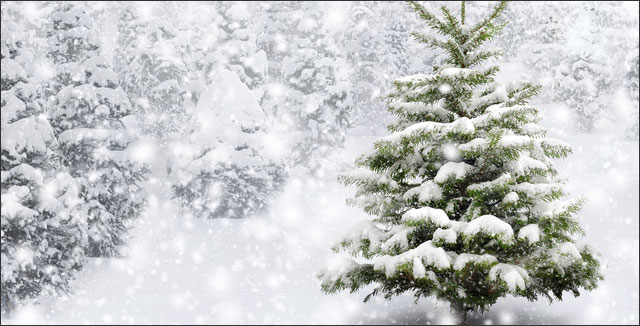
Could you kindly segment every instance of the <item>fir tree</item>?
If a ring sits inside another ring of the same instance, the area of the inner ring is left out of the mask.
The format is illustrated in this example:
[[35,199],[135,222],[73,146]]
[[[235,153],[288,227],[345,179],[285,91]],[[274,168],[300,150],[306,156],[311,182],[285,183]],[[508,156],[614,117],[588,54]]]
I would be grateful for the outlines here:
[[[123,243],[127,220],[138,215],[144,200],[142,191],[137,184],[146,174],[147,169],[137,162],[132,161],[126,151],[129,144],[137,139],[136,135],[126,130],[121,119],[131,113],[131,106],[125,93],[119,86],[117,75],[112,71],[104,58],[98,56],[99,45],[91,41],[91,19],[77,6],[67,3],[59,6],[52,15],[53,25],[49,38],[53,51],[49,54],[61,69],[57,82],[61,88],[49,103],[52,125],[60,143],[60,154],[63,164],[68,167],[70,173],[81,185],[81,195],[84,201],[83,207],[88,219],[89,248],[87,254],[91,256],[113,256],[118,254],[117,247]],[[90,47],[86,46],[78,47],[77,44],[94,44]]]
[[87,242],[85,218],[78,208],[78,195],[76,183],[61,167],[54,154],[57,144],[53,131],[38,101],[38,89],[23,68],[25,58],[33,57],[25,47],[26,35],[17,25],[2,24],[1,97],[1,171],[2,197],[1,252],[2,271],[1,290],[1,308],[3,316],[12,312],[22,299],[35,297],[43,291],[54,293],[67,291],[69,282],[77,270],[81,268]]
[[[299,2],[279,2],[268,5],[262,25],[266,26],[264,34],[259,35],[259,46],[265,50],[269,59],[269,80],[271,84],[266,89],[261,105],[282,131],[292,134],[296,141],[291,145],[290,164],[304,166],[315,172],[320,169],[324,159],[331,150],[344,144],[346,130],[351,126],[351,113],[353,105],[352,95],[347,85],[346,62],[339,56],[335,45],[337,40],[329,34],[318,33],[323,17],[322,13],[313,9],[311,4]],[[290,35],[287,39],[282,35]]]
[[639,125],[640,121],[639,110],[639,64],[638,45],[636,42],[635,53],[631,57],[628,64],[628,69],[625,78],[624,87],[631,103],[631,120],[626,131],[626,139],[638,141],[639,139]]
[[116,50],[115,61],[116,70],[123,87],[132,104],[137,119],[144,134],[156,139],[163,139],[182,136],[190,117],[190,108],[185,107],[186,92],[183,87],[187,81],[187,69],[181,59],[184,49],[177,44],[179,33],[168,24],[163,22],[155,23],[143,21],[138,17],[134,8],[126,6],[121,15],[118,26],[118,46]]
[[434,72],[400,78],[395,81],[395,91],[390,96],[389,110],[398,118],[389,128],[392,134],[377,141],[373,149],[355,162],[362,168],[340,178],[343,183],[359,187],[356,196],[348,202],[377,217],[357,225],[333,248],[367,259],[363,264],[347,258],[321,271],[322,291],[332,293],[347,289],[354,292],[369,284],[378,285],[365,299],[377,294],[388,298],[407,291],[413,292],[416,298],[433,297],[449,302],[464,324],[467,311],[485,311],[500,298],[509,294],[533,300],[540,298],[561,299],[565,290],[579,296],[581,288],[592,290],[602,278],[596,254],[589,246],[578,244],[575,239],[583,233],[575,216],[583,201],[565,199],[564,186],[550,159],[566,157],[572,151],[568,144],[545,137],[545,130],[538,125],[538,110],[526,104],[541,88],[528,82],[496,83],[493,77],[500,68],[482,64],[501,53],[481,47],[503,28],[496,20],[506,7],[506,2],[498,3],[486,18],[474,23],[465,20],[465,5],[463,1],[459,19],[445,6],[441,7],[442,15],[435,15],[416,2],[409,2],[412,8],[438,35],[414,33],[416,39],[430,47],[443,50],[448,56],[443,65],[434,67]]
[[380,25],[383,25],[383,21],[376,18],[379,13],[384,12],[380,7],[388,8],[386,3],[371,2],[373,3],[355,5],[351,10],[347,28],[339,33],[340,46],[344,49],[344,55],[351,70],[349,83],[355,86],[349,90],[353,93],[353,102],[357,104],[354,108],[353,116],[355,124],[360,123],[367,126],[373,130],[382,126],[381,116],[386,113],[384,109],[384,103],[379,99],[382,88],[386,85],[383,75],[394,69],[394,65],[387,62],[381,62],[391,48],[384,45],[384,34],[388,30]]
[[607,95],[612,93],[612,73],[607,65],[605,57],[586,53],[578,54],[564,54],[564,61],[557,69],[553,87],[554,98],[555,102],[565,104],[572,114],[574,122],[580,131],[589,133],[595,131],[604,123],[612,118],[613,105]]
[[267,58],[265,52],[257,48],[256,39],[256,33],[253,26],[248,3],[225,2],[221,2],[216,4],[221,15],[218,25],[221,41],[221,46],[214,51],[213,55],[208,58],[215,66],[224,67],[232,71],[238,75],[243,83],[252,90],[254,90],[263,84],[265,80],[267,67]]
[[129,98],[130,102],[135,103],[138,98],[142,98],[144,94],[143,90],[150,84],[150,71],[148,71],[147,64],[141,60],[144,57],[141,55],[144,51],[147,44],[144,38],[148,23],[138,18],[135,8],[127,4],[122,10],[120,14],[117,26],[118,33],[117,40],[118,45],[114,50],[114,70],[117,74],[121,82],[121,86]]
[[[567,15],[570,8],[563,7],[563,3],[558,3],[558,6],[543,6],[543,4],[532,4],[532,6],[509,6],[512,10],[505,12],[505,19],[519,18],[519,24],[510,24],[505,28],[507,34],[495,41],[501,46],[505,48],[506,57],[519,57],[522,62],[529,67],[531,73],[545,86],[540,95],[551,100],[555,95],[553,84],[556,68],[562,63],[562,59],[566,53],[566,49],[563,45],[567,43],[567,38],[562,18]],[[544,7],[544,15],[538,14],[539,7]],[[519,41],[521,37],[525,39]]]
[[64,87],[74,83],[74,79],[84,77],[75,75],[78,71],[78,64],[93,56],[97,56],[99,52],[100,46],[99,38],[92,28],[92,19],[79,8],[71,4],[59,4],[54,10],[51,15],[51,23],[47,31],[47,40],[48,46],[47,55],[54,66],[56,71],[55,76],[44,85],[44,91],[45,99],[54,96]]
[[[417,44],[406,42],[410,37],[409,32],[415,25],[417,21],[412,12],[406,10],[406,5],[401,2],[361,2],[351,8],[347,28],[336,31],[341,49],[341,56],[344,56],[351,70],[349,83],[354,86],[349,88],[355,105],[352,111],[352,120],[355,128],[365,127],[373,131],[378,130],[383,127],[389,116],[384,104],[380,99],[389,89],[390,81],[397,77],[422,71],[427,66],[431,66],[439,52],[422,48]],[[411,62],[410,58],[420,58]]]
[[281,190],[285,176],[284,166],[271,158],[265,147],[264,114],[252,93],[234,72],[222,69],[212,75],[217,76],[200,97],[195,114],[197,124],[190,136],[189,143],[175,149],[186,157],[172,167],[170,175],[175,196],[179,199],[183,207],[197,217],[212,218],[241,218],[257,214],[265,211],[272,196]]

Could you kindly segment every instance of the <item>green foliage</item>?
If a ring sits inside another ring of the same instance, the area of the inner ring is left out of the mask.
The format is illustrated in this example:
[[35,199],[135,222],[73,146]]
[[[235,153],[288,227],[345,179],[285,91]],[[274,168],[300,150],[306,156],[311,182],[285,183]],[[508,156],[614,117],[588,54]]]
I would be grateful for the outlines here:
[[356,162],[361,171],[340,177],[342,184],[357,186],[356,196],[347,202],[376,217],[371,221],[355,226],[334,249],[365,258],[367,262],[361,265],[353,261],[321,271],[322,290],[329,294],[345,289],[354,292],[369,284],[378,284],[365,301],[377,294],[387,298],[409,291],[417,298],[434,296],[466,311],[487,309],[500,298],[509,294],[533,300],[541,297],[562,299],[562,291],[568,290],[577,295],[581,289],[592,290],[602,278],[596,256],[589,248],[574,245],[576,237],[584,234],[576,218],[583,200],[566,200],[562,180],[558,178],[551,159],[566,157],[572,148],[563,142],[545,138],[545,130],[536,124],[540,119],[537,109],[527,105],[528,100],[540,92],[540,86],[525,82],[498,83],[493,79],[500,67],[479,65],[503,52],[482,48],[505,26],[494,21],[506,8],[506,2],[499,2],[486,18],[472,25],[466,25],[465,16],[467,9],[463,2],[460,19],[447,7],[442,7],[440,15],[433,14],[418,2],[410,1],[409,5],[438,35],[413,33],[414,38],[432,48],[440,49],[448,55],[443,65],[434,67],[433,74],[402,77],[394,82],[395,89],[389,96],[389,111],[398,119],[388,126],[392,134],[375,142],[372,150],[362,155]]

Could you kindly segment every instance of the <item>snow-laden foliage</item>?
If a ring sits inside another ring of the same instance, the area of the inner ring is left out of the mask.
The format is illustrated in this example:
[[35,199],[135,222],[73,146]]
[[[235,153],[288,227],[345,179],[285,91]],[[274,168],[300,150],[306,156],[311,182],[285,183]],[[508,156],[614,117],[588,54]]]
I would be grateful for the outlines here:
[[48,80],[45,90],[45,96],[51,96],[57,94],[61,88],[77,81],[74,80],[83,76],[76,76],[78,63],[99,54],[100,41],[96,32],[92,27],[93,23],[91,18],[80,7],[69,4],[60,4],[55,8],[51,14],[47,30],[47,54],[56,70],[54,79]]
[[134,7],[126,6],[120,16],[118,26],[118,44],[115,63],[115,67],[124,90],[133,106],[135,114],[143,133],[157,139],[163,139],[179,137],[183,134],[189,121],[191,108],[185,102],[187,91],[183,88],[188,79],[186,66],[180,58],[186,50],[181,44],[180,34],[175,31],[169,24],[162,22],[147,22],[139,18]]
[[526,104],[541,88],[526,81],[499,83],[493,79],[500,67],[484,63],[502,53],[483,46],[504,27],[495,20],[505,10],[506,2],[498,3],[488,15],[475,22],[465,20],[465,10],[475,9],[463,6],[459,17],[443,5],[440,16],[433,14],[420,4],[411,1],[412,9],[436,32],[417,32],[413,34],[417,41],[445,52],[447,56],[442,65],[435,66],[432,74],[419,74],[395,79],[395,91],[389,95],[389,109],[398,119],[388,127],[393,133],[377,141],[372,148],[355,162],[363,170],[341,177],[344,184],[357,186],[358,190],[350,203],[377,217],[353,229],[335,248],[366,259],[361,263],[349,260],[320,272],[323,291],[331,293],[346,289],[353,292],[369,284],[377,285],[364,301],[376,294],[388,298],[406,291],[412,291],[417,299],[431,296],[450,302],[455,311],[485,310],[501,297],[511,294],[533,300],[541,297],[562,299],[564,290],[579,295],[581,289],[593,290],[601,278],[598,261],[592,248],[575,242],[582,230],[574,214],[580,209],[581,201],[565,199],[565,187],[553,165],[552,158],[563,158],[572,151],[568,144],[545,137],[545,130],[536,124],[540,120],[537,109]]
[[627,130],[627,138],[632,140],[639,141],[639,128],[640,118],[638,108],[639,110],[639,98],[640,94],[639,83],[639,62],[638,45],[636,42],[636,50],[634,55],[629,58],[627,63],[628,71],[625,77],[625,90],[627,95],[631,101],[631,120],[629,124],[630,125]]
[[602,120],[614,118],[607,113],[612,111],[614,105],[606,95],[608,93],[613,93],[611,82],[611,71],[607,69],[606,64],[609,58],[582,53],[566,56],[564,61],[557,69],[554,78],[554,102],[562,103],[571,109],[575,121],[580,129],[589,132],[596,130],[599,123],[606,122]]
[[[48,104],[53,128],[60,144],[59,148],[62,164],[68,167],[69,172],[79,183],[83,201],[82,208],[87,217],[89,241],[88,256],[113,256],[118,254],[117,247],[123,243],[126,230],[126,220],[137,216],[144,201],[144,195],[137,184],[145,175],[146,168],[129,157],[125,150],[138,137],[125,129],[121,118],[131,114],[131,106],[126,94],[119,86],[118,78],[104,58],[97,56],[98,46],[86,36],[91,34],[92,20],[78,7],[71,4],[61,4],[53,14],[53,29],[49,34],[49,41],[55,51],[48,54],[57,62],[64,63],[58,75],[67,77],[57,79],[61,88]],[[77,44],[92,44],[90,48],[70,46]]]
[[352,4],[348,11],[348,18],[345,28],[334,32],[348,70],[351,96],[354,104],[351,114],[351,123],[356,126],[369,128],[376,130],[384,126],[384,121],[389,119],[382,100],[390,82],[395,77],[419,72],[432,63],[439,54],[435,51],[426,50],[407,40],[411,39],[409,34],[418,21],[403,2],[357,2]]
[[[507,114],[506,123],[517,124],[519,117],[537,111],[528,105],[491,106],[526,84],[511,82],[476,88],[488,90],[473,105],[487,105],[481,118],[458,119],[438,102],[394,101],[387,107],[382,99],[389,93],[399,94],[392,81],[399,77],[423,73],[450,54],[410,41],[409,32],[428,29],[405,2],[356,1],[342,2],[99,2],[3,1],[2,6],[2,80],[3,323],[34,323],[29,296],[65,290],[76,269],[89,262],[71,297],[34,299],[50,323],[171,322],[287,323],[312,322],[416,322],[447,323],[446,314],[424,312],[430,301],[412,307],[406,295],[389,304],[380,299],[366,305],[356,305],[357,297],[322,297],[313,278],[295,278],[311,273],[324,257],[321,244],[360,216],[338,202],[347,190],[336,187],[334,175],[351,168],[353,151],[381,134],[391,115],[400,115],[385,142],[409,140],[406,146],[419,146],[422,138],[435,135],[449,141],[434,146],[444,159],[419,171],[424,179],[410,179],[411,189],[396,176],[372,173],[366,167],[348,176],[403,192],[402,199],[413,203],[395,226],[367,221],[349,230],[349,239],[366,234],[371,241],[360,248],[373,253],[381,240],[385,250],[405,250],[399,259],[381,259],[378,272],[393,274],[395,263],[408,264],[424,253],[432,264],[443,265],[447,260],[440,249],[494,230],[496,241],[546,246],[544,222],[506,220],[498,213],[479,212],[469,223],[448,227],[460,206],[431,206],[453,195],[441,185],[459,183],[472,197],[505,186],[504,197],[486,199],[519,213],[528,192],[578,191],[588,196],[582,215],[585,229],[604,254],[606,282],[595,294],[546,307],[544,301],[521,309],[520,300],[503,300],[482,318],[491,323],[556,322],[554,315],[580,322],[637,323],[637,295],[621,301],[611,296],[638,284],[627,280],[638,266],[632,239],[637,239],[637,177],[638,101],[638,5],[632,2],[512,2],[495,24],[511,21],[493,41],[505,51],[494,79],[505,82],[519,76],[543,87],[531,103],[538,108],[550,135],[571,141],[577,152],[556,166],[573,177],[567,187],[537,185],[538,180],[521,181],[523,174],[548,170],[547,162],[523,150],[532,144],[520,134],[482,135],[469,140],[466,135],[495,128],[495,120]],[[517,268],[493,253],[463,252],[450,262],[453,270],[462,271],[470,264],[496,265],[486,274],[489,282],[504,282],[505,291],[520,291],[534,280],[528,267]],[[480,155],[487,146],[517,147],[499,155],[518,155],[518,160],[501,162],[506,172],[467,186],[466,182],[481,172],[469,155]],[[122,258],[82,260],[82,256],[96,249],[96,238],[124,244],[122,231],[139,214]],[[578,256],[568,243],[547,253],[562,266]],[[479,22],[493,3],[476,1],[466,13],[465,22]],[[412,236],[423,222],[438,225],[430,239],[414,244]],[[242,113],[232,118],[237,106],[210,102],[221,94],[241,96]],[[468,70],[436,70],[439,80],[472,77]],[[411,273],[439,279],[425,262],[412,264]],[[522,125],[521,130],[537,140],[545,131],[534,123]],[[563,205],[537,206],[533,209],[546,217],[564,209]],[[449,83],[438,86],[439,93],[458,97],[458,86]],[[143,212],[138,184],[153,194]],[[362,206],[389,200],[386,196],[357,199]],[[255,217],[241,220],[194,220],[190,217]],[[20,204],[36,213],[8,218]],[[527,312],[510,319],[500,315],[504,308]],[[262,302],[259,307],[235,302],[251,296]],[[139,162],[150,163],[153,175],[143,176]],[[438,10],[442,2],[422,2],[426,10]],[[298,290],[272,294],[290,283]],[[348,270],[354,263],[335,264],[337,270]],[[228,265],[228,278],[217,271]],[[21,305],[17,315],[4,313]],[[426,147],[421,154],[434,163]],[[546,140],[541,148],[559,146]],[[299,241],[299,234],[306,234],[311,241]],[[188,307],[190,314],[174,313]],[[214,289],[203,293],[201,284]],[[458,11],[461,3],[448,3]]]
[[212,218],[239,218],[257,214],[264,211],[271,197],[281,189],[285,174],[282,163],[275,162],[263,148],[268,144],[263,140],[267,132],[264,128],[265,116],[252,93],[234,72],[224,69],[212,73],[216,77],[201,95],[195,113],[196,127],[187,141],[174,144],[175,155],[182,156],[181,163],[171,167],[171,175],[175,196],[189,212],[199,217]]
[[348,81],[348,63],[339,54],[335,38],[330,34],[321,34],[317,31],[322,28],[323,12],[310,9],[313,3],[295,2],[279,2],[268,6],[264,13],[263,20],[264,31],[259,37],[259,45],[264,51],[269,62],[269,84],[266,88],[262,103],[265,110],[275,119],[277,124],[294,138],[289,159],[292,165],[304,165],[316,171],[329,151],[344,144],[345,133],[350,124],[350,116],[354,105]]
[[82,265],[87,238],[84,214],[78,208],[78,190],[72,177],[64,171],[54,153],[58,144],[44,111],[37,101],[38,87],[23,68],[25,57],[30,59],[34,55],[25,47],[27,34],[17,26],[2,24],[1,126],[1,180],[2,188],[1,259],[2,263],[1,294],[1,308],[3,316],[12,311],[24,298],[34,298],[43,291],[51,293],[66,292],[71,278]]
[[[633,15],[625,15],[620,12],[630,10],[621,2],[611,2],[606,6],[590,2],[569,3],[561,2],[552,4],[539,2],[527,5],[515,3],[506,10],[507,20],[519,22],[505,26],[505,36],[498,39],[497,43],[504,48],[507,56],[511,61],[517,59],[527,64],[527,71],[544,87],[540,97],[535,102],[565,104],[561,109],[569,112],[563,120],[582,132],[592,133],[609,129],[622,125],[626,127],[633,125],[634,121],[628,121],[624,118],[629,112],[620,108],[621,104],[618,98],[618,90],[634,78],[628,74],[630,65],[626,64],[637,51],[638,21]],[[633,110],[638,110],[631,100],[629,104]],[[619,51],[605,51],[609,47],[619,49]]]
[[249,3],[243,2],[220,2],[215,4],[220,15],[220,19],[218,23],[219,31],[219,42],[223,45],[216,49],[212,49],[211,54],[208,58],[208,64],[215,66],[224,67],[234,72],[249,89],[255,89],[264,83],[266,78],[267,61],[267,57],[264,51],[258,49],[256,42],[257,33],[253,24],[252,14],[249,10]]

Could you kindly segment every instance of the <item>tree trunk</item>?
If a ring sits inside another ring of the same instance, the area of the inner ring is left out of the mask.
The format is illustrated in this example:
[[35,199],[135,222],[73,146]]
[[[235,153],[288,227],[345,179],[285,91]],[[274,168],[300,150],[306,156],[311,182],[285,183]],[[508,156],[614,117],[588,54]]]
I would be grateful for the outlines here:
[[454,303],[452,301],[451,306],[451,310],[455,317],[458,325],[467,325],[467,312],[465,308],[462,304]]

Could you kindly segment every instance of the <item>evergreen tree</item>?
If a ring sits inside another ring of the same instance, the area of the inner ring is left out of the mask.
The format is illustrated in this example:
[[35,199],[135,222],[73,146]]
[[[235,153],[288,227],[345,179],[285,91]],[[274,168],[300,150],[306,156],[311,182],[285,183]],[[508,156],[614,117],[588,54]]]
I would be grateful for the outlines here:
[[130,6],[126,6],[121,14],[118,26],[118,45],[115,56],[115,66],[124,89],[132,104],[137,119],[144,134],[156,139],[163,139],[179,137],[184,133],[191,114],[190,107],[185,106],[186,92],[184,88],[188,78],[185,65],[181,58],[185,48],[178,46],[178,32],[165,22],[147,22],[140,19],[137,15],[135,9]]
[[291,46],[289,51],[282,61],[282,77],[289,87],[288,97],[292,104],[291,111],[287,113],[287,118],[292,120],[295,130],[301,131],[299,139],[293,148],[292,163],[308,165],[312,170],[316,170],[323,157],[327,157],[330,150],[344,144],[346,131],[350,126],[350,117],[353,101],[347,86],[348,75],[341,71],[347,64],[338,57],[335,47],[335,40],[328,35],[323,35],[316,32],[324,18],[319,13],[315,14],[307,7],[311,4],[300,3],[301,13],[294,23],[295,27],[295,32],[291,38]]
[[541,97],[552,99],[554,95],[553,81],[555,77],[555,71],[561,63],[566,51],[567,35],[564,26],[564,20],[571,8],[559,2],[557,6],[545,6],[544,4],[532,3],[531,6],[519,6],[515,4],[509,7],[505,15],[506,19],[518,19],[520,24],[508,24],[505,29],[507,34],[495,41],[499,46],[503,47],[507,58],[514,57],[518,58],[529,68],[531,73],[545,88],[541,90]]
[[[552,7],[535,4],[531,6],[510,6],[505,13],[505,19],[517,19],[523,21],[518,24],[511,24],[505,27],[506,34],[495,42],[505,48],[507,57],[521,56],[525,63],[533,66],[539,73],[545,73],[545,77],[553,77],[553,68],[559,64],[562,58],[556,54],[564,53],[563,45],[567,42],[566,31],[563,27],[564,19],[571,7],[566,7],[561,4]],[[545,9],[544,15],[538,15],[536,10],[541,7]]]
[[352,70],[350,74],[349,84],[353,85],[352,92],[353,101],[356,105],[353,112],[355,124],[361,123],[374,130],[381,126],[381,118],[386,112],[380,99],[382,91],[386,82],[383,75],[391,72],[395,67],[384,60],[386,52],[391,47],[386,47],[384,34],[387,30],[382,26],[383,22],[375,17],[383,11],[379,9],[387,4],[385,3],[372,2],[355,5],[351,8],[347,28],[339,34],[340,44],[343,49],[343,53],[348,65]]
[[563,63],[557,68],[553,86],[554,101],[565,104],[571,111],[575,122],[580,130],[584,132],[592,132],[612,117],[613,105],[607,95],[612,93],[611,72],[605,63],[605,57],[586,53],[565,55]]
[[260,17],[256,23],[256,29],[258,32],[256,38],[256,44],[259,49],[265,52],[268,62],[268,74],[270,82],[282,82],[281,73],[281,63],[290,45],[284,33],[287,31],[289,19],[293,19],[290,14],[294,13],[298,5],[297,3],[286,1],[273,1],[271,2],[261,2],[258,6],[254,8],[254,16]]
[[267,58],[265,52],[257,48],[256,39],[256,35],[249,10],[249,3],[239,2],[218,2],[221,19],[218,24],[220,31],[220,38],[221,46],[213,52],[213,56],[209,56],[209,60],[214,62],[216,66],[223,67],[232,71],[238,75],[243,83],[252,90],[257,88],[264,83],[266,77],[267,63]]
[[[508,59],[515,58],[524,63],[531,76],[544,87],[537,101],[547,101],[566,105],[567,112],[573,119],[569,122],[582,132],[591,132],[614,128],[621,117],[616,116],[616,90],[623,86],[619,83],[624,80],[625,65],[619,63],[627,60],[626,55],[634,43],[626,31],[637,28],[637,19],[632,19],[633,15],[620,15],[621,3],[595,4],[591,2],[578,3],[557,2],[553,4],[537,3],[525,4],[515,3],[504,13],[508,20],[517,16],[520,24],[510,24],[505,29],[506,34],[496,41],[498,45],[505,48]],[[621,51],[605,52],[604,48],[617,48]]]
[[[410,38],[409,32],[416,24],[415,15],[401,2],[385,2],[367,1],[357,3],[351,8],[348,23],[348,27],[337,31],[341,49],[340,55],[347,61],[347,65],[351,68],[349,83],[355,87],[350,88],[355,106],[352,112],[354,128],[365,127],[373,131],[380,130],[389,116],[384,104],[380,99],[388,92],[390,81],[397,77],[422,71],[427,66],[431,66],[440,54],[435,50],[420,48],[415,44],[406,41]],[[420,58],[412,61],[408,58]]]
[[624,85],[630,101],[632,110],[631,115],[631,121],[627,130],[626,135],[626,139],[638,141],[639,139],[639,125],[640,121],[639,110],[639,66],[638,43],[636,43],[636,49],[635,54],[633,54],[629,61],[628,68],[625,78]]
[[270,198],[282,188],[285,175],[283,165],[272,159],[265,147],[264,115],[252,93],[234,72],[224,69],[214,73],[216,77],[200,97],[195,116],[198,125],[190,136],[190,143],[185,145],[182,151],[189,152],[183,165],[176,164],[170,175],[175,196],[179,199],[184,208],[198,217],[213,218],[240,218],[260,213],[266,210]]
[[262,26],[266,26],[264,34],[258,36],[259,46],[266,51],[269,62],[269,83],[261,102],[263,108],[275,122],[278,128],[291,135],[296,139],[291,146],[290,165],[301,165],[316,171],[320,168],[323,160],[331,150],[344,144],[346,130],[351,126],[352,94],[347,86],[348,77],[346,61],[339,56],[336,46],[336,40],[328,33],[318,33],[324,18],[323,13],[313,8],[311,3],[295,2],[280,2],[269,5],[265,10]]
[[[381,67],[388,67],[387,70],[395,76],[401,76],[414,73],[425,68],[418,62],[412,62],[411,58],[418,56],[421,60],[425,59],[416,51],[425,50],[414,48],[408,41],[413,19],[411,11],[407,10],[403,2],[391,2],[382,5],[381,10],[377,14],[383,17],[383,21],[390,21],[389,26],[382,28],[385,47],[380,64]],[[387,76],[387,79],[393,80],[396,77]]]
[[73,74],[78,73],[78,64],[91,57],[97,56],[100,48],[100,44],[98,36],[92,28],[92,19],[77,7],[71,4],[59,4],[54,10],[51,15],[51,23],[47,31],[48,55],[56,70],[55,77],[48,81],[44,88],[45,99],[54,96],[64,87],[73,83],[75,78],[84,78]]
[[[68,167],[70,173],[81,185],[81,195],[84,201],[83,207],[88,219],[89,248],[87,252],[88,256],[113,256],[118,254],[117,247],[123,243],[126,226],[126,220],[138,215],[144,200],[142,191],[137,184],[146,174],[147,169],[139,163],[131,160],[126,150],[129,144],[138,138],[126,130],[121,119],[131,113],[131,106],[126,95],[119,85],[117,76],[109,67],[105,59],[97,55],[100,47],[87,36],[92,34],[90,18],[77,6],[66,3],[59,6],[52,15],[53,25],[49,38],[53,50],[50,54],[55,62],[60,63],[61,71],[57,80],[62,87],[48,104],[51,112],[51,122],[60,144],[60,154],[63,164]],[[89,46],[78,47],[77,44],[93,44]]]
[[146,41],[143,39],[146,34],[147,22],[141,20],[132,6],[126,5],[120,14],[117,26],[117,46],[114,50],[113,63],[114,61],[114,70],[117,74],[122,88],[133,103],[144,96],[143,89],[152,82],[148,81],[151,76],[146,63],[142,61],[141,53],[145,51]]
[[369,284],[378,285],[365,299],[377,294],[388,298],[407,291],[413,292],[416,298],[433,297],[449,302],[464,324],[467,311],[486,310],[500,298],[509,294],[533,300],[540,298],[561,299],[565,290],[579,296],[581,288],[592,290],[602,278],[595,252],[589,246],[578,244],[575,239],[583,232],[574,216],[580,209],[582,200],[566,200],[563,182],[558,176],[551,159],[565,157],[572,151],[568,144],[545,137],[545,130],[536,124],[539,119],[537,110],[526,104],[540,87],[527,82],[496,83],[493,77],[500,67],[483,65],[486,61],[499,55],[498,51],[485,50],[482,46],[504,27],[494,22],[506,7],[506,1],[496,5],[489,16],[473,24],[466,21],[464,1],[459,19],[444,5],[441,16],[434,15],[416,2],[410,2],[412,9],[440,35],[413,33],[418,41],[446,52],[448,56],[443,65],[434,67],[434,73],[403,77],[395,81],[396,91],[390,95],[389,110],[399,119],[388,127],[392,134],[377,141],[373,149],[356,161],[362,169],[341,177],[343,183],[359,187],[356,196],[348,202],[377,217],[357,225],[334,248],[367,259],[362,263],[346,258],[320,272],[323,291],[329,293],[347,289],[353,292]]
[[26,59],[34,56],[24,47],[27,34],[16,25],[2,23],[1,92],[1,200],[1,263],[2,267],[1,290],[1,308],[3,316],[12,312],[22,299],[35,297],[43,291],[54,293],[67,291],[69,281],[82,264],[87,241],[85,217],[77,208],[79,200],[75,181],[61,168],[54,154],[57,144],[53,131],[37,99],[38,95],[37,87],[22,67]]

